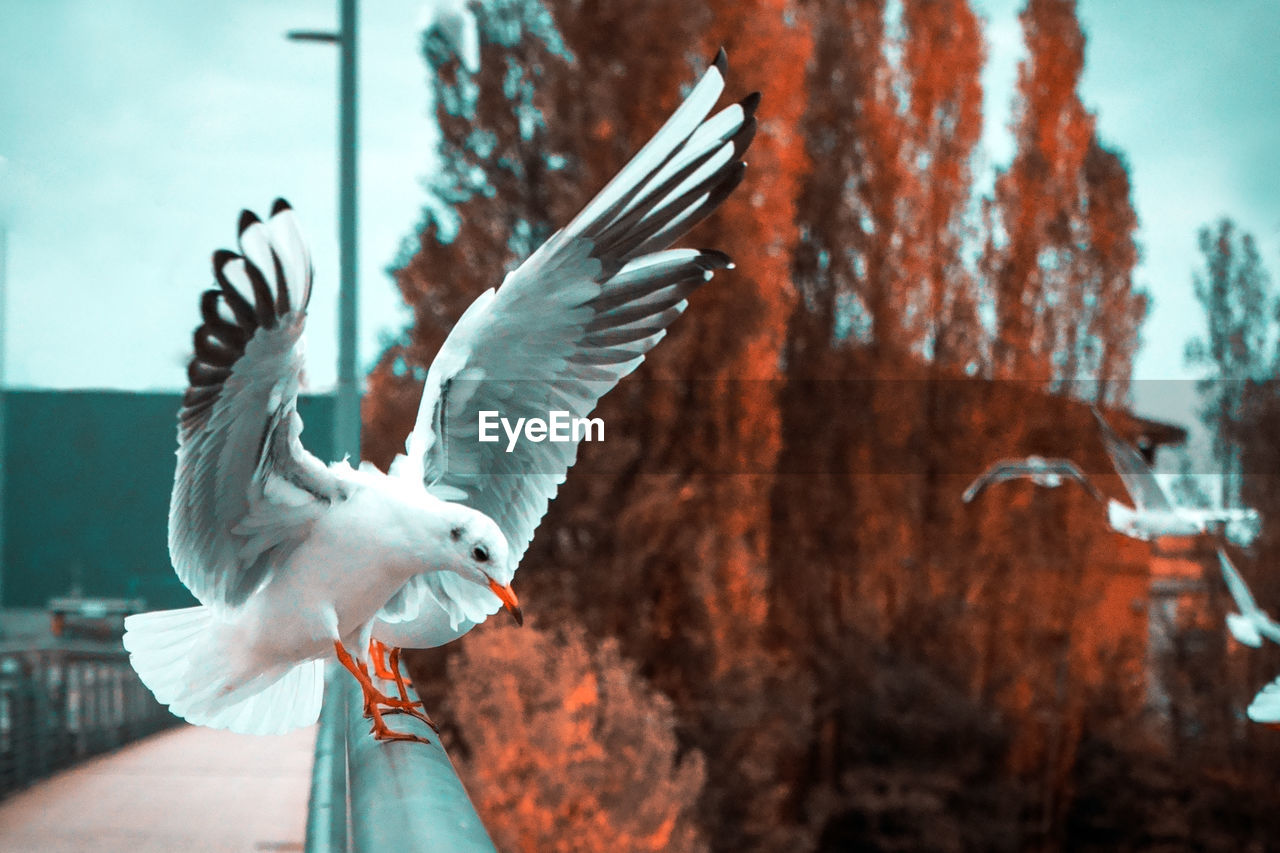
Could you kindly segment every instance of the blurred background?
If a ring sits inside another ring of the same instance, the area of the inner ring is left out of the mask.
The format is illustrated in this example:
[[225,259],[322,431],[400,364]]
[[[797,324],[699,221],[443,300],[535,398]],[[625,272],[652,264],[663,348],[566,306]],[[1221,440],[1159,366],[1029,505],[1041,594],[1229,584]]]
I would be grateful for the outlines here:
[[[1251,549],[1229,551],[1265,609],[1280,606],[1277,451],[1267,429],[1278,414],[1276,264],[1280,259],[1280,13],[1273,4],[1043,0],[604,0],[493,0],[472,4],[483,46],[478,74],[463,70],[421,0],[367,3],[360,17],[359,351],[363,456],[385,467],[411,427],[426,367],[460,312],[574,214],[658,127],[721,44],[729,54],[728,99],[761,90],[760,127],[743,187],[685,243],[727,250],[738,266],[698,293],[671,335],[600,407],[607,440],[586,445],[523,563],[516,583],[531,624],[519,630],[497,619],[445,649],[410,654],[409,667],[500,850],[859,850],[1266,849],[1280,831],[1273,800],[1280,736],[1243,716],[1251,697],[1280,671],[1280,653],[1240,647],[1222,628],[1228,602],[1211,540],[1122,538],[1084,490],[998,485],[966,506],[960,492],[993,459],[1032,454],[1073,458],[1110,498],[1129,500],[1102,446],[1090,403],[1154,460],[1165,484],[1188,506],[1255,507],[1265,523]],[[284,40],[286,30],[334,28],[331,3],[0,1],[0,252],[3,500],[0,643],[37,635],[62,599],[111,601],[110,613],[191,603],[168,564],[165,536],[176,414],[210,251],[230,243],[236,213],[288,197],[307,229],[319,278],[309,322],[305,444],[319,456],[332,456],[337,323],[336,51]]]

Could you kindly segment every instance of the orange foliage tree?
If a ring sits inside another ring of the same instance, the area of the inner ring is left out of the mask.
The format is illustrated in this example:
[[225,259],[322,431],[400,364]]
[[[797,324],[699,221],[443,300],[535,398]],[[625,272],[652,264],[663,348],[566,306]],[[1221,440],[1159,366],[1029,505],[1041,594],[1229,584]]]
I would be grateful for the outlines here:
[[[725,249],[739,266],[696,294],[687,314],[645,364],[601,402],[607,441],[586,445],[525,557],[517,582],[528,611],[573,627],[558,635],[488,628],[412,665],[420,690],[452,709],[474,793],[501,843],[513,849],[575,849],[570,823],[597,849],[650,849],[656,840],[717,851],[1065,847],[1081,781],[1100,777],[1083,743],[1141,703],[1145,619],[1127,605],[1144,590],[1145,545],[1113,539],[1098,508],[1082,492],[1007,485],[967,507],[958,500],[965,483],[996,455],[1074,455],[1091,471],[1106,465],[1087,407],[1052,393],[1080,372],[1100,377],[1099,400],[1122,399],[1146,302],[1133,283],[1136,224],[1124,160],[1099,142],[1076,93],[1085,47],[1071,0],[1030,0],[1021,18],[1028,43],[1016,112],[1017,151],[986,206],[986,248],[977,246],[973,157],[981,129],[983,35],[969,0],[709,0],[706,4],[497,0],[480,7],[483,71],[473,80],[429,37],[423,46],[435,77],[445,156],[432,207],[396,275],[415,322],[379,363],[365,408],[366,455],[384,465],[408,431],[425,367],[460,310],[583,205],[654,131],[718,45],[728,47],[730,93],[764,92],[745,184],[686,242]],[[636,778],[607,752],[647,748]],[[1031,381],[1027,384],[965,380],[971,374]],[[677,754],[705,756],[697,777]]]
[[999,235],[984,258],[992,282],[996,315],[995,376],[1047,382],[1060,366],[1062,323],[1081,302],[1069,276],[1073,220],[1077,217],[1078,179],[1094,130],[1094,118],[1082,105],[1076,90],[1084,61],[1084,37],[1075,14],[1075,0],[1030,0],[1021,15],[1028,55],[1019,66],[1015,124],[1017,148],[1012,164],[998,174],[993,202],[994,229]]
[[909,280],[919,282],[909,303],[914,319],[907,330],[915,349],[940,367],[976,369],[983,357],[984,334],[978,316],[979,296],[972,272],[965,264],[963,252],[972,232],[967,215],[973,192],[972,157],[982,129],[982,90],[980,77],[985,52],[979,19],[966,0],[908,0],[903,5],[904,40],[901,63],[909,97],[905,116],[907,160],[917,168],[907,242],[914,257]]
[[697,853],[708,849],[697,824],[695,807],[705,776],[702,754],[679,747],[675,732],[675,715],[670,700],[654,692],[622,657],[615,641],[591,642],[582,629],[562,620],[554,633],[537,627],[487,626],[474,632],[449,667],[450,692],[444,712],[460,722],[463,740],[459,770],[485,824],[501,851],[593,853],[597,851]]

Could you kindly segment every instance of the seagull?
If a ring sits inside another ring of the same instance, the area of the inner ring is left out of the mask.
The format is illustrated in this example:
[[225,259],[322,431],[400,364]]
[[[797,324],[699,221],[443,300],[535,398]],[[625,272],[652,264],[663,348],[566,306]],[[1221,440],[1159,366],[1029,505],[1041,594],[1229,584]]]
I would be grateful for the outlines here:
[[1073,480],[1081,484],[1099,503],[1104,503],[1105,499],[1073,461],[1063,458],[1047,459],[1036,454],[1022,459],[1002,459],[993,463],[969,485],[962,496],[963,503],[969,503],[987,486],[1013,479],[1029,479],[1036,485],[1048,488],[1056,488],[1068,480]]
[[[724,88],[726,56],[722,50],[666,123],[602,191],[495,288],[482,293],[458,320],[428,370],[415,424],[390,471],[441,499],[460,502],[494,519],[506,537],[513,573],[577,454],[578,441],[506,444],[478,441],[478,418],[483,411],[497,411],[507,418],[545,416],[552,409],[585,419],[603,395],[637,367],[686,307],[689,295],[732,262],[719,250],[667,248],[724,201],[741,180],[746,165],[739,159],[754,137],[758,92],[709,116]],[[496,611],[499,602],[486,589],[443,573],[416,576],[379,614],[370,655],[381,677],[395,678],[404,699],[404,686],[397,667],[398,648],[433,648],[455,639]],[[389,668],[383,661],[383,646],[393,649]]]
[[1167,536],[1191,536],[1207,533],[1224,537],[1235,544],[1249,546],[1258,533],[1260,521],[1257,512],[1251,509],[1200,509],[1177,506],[1158,481],[1151,468],[1136,448],[1122,440],[1095,407],[1093,411],[1099,425],[1104,446],[1133,501],[1134,507],[1128,507],[1114,500],[1107,502],[1109,523],[1114,530],[1128,536],[1146,541]]
[[1280,645],[1280,623],[1275,622],[1266,612],[1260,609],[1244,580],[1230,561],[1223,548],[1218,548],[1218,553],[1221,571],[1224,580],[1239,612],[1226,614],[1227,627],[1238,642],[1253,648],[1261,647],[1264,637]]
[[368,465],[352,468],[345,460],[326,466],[302,446],[296,404],[303,359],[303,333],[312,284],[311,261],[289,204],[277,199],[266,222],[245,210],[239,221],[239,251],[218,250],[211,259],[217,287],[204,292],[179,420],[177,464],[170,506],[168,544],[177,575],[199,602],[199,606],[129,616],[123,641],[135,670],[160,703],[193,724],[255,734],[280,733],[315,722],[320,709],[324,661],[334,655],[360,682],[376,739],[426,741],[419,736],[391,730],[382,718],[382,709],[416,713],[410,703],[382,694],[347,648],[366,649],[377,612],[410,580],[448,575],[460,582],[441,588],[441,596],[471,587],[518,612],[505,537],[496,522],[480,510],[434,497],[419,485],[385,475]]
[[[1218,548],[1218,554],[1222,575],[1238,609],[1239,613],[1229,613],[1226,618],[1228,629],[1239,642],[1253,648],[1261,647],[1264,638],[1280,645],[1280,625],[1259,607],[1245,582],[1228,558],[1224,549]],[[1280,677],[1259,691],[1246,710],[1247,716],[1255,722],[1280,728]]]

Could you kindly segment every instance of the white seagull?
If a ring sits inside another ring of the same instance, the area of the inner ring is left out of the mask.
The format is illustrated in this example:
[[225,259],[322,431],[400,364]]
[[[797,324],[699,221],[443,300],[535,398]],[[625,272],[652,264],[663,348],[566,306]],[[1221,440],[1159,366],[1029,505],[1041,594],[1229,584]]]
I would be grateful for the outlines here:
[[[1280,625],[1258,606],[1246,583],[1229,560],[1224,550],[1219,548],[1218,553],[1222,575],[1238,609],[1239,613],[1229,613],[1226,618],[1228,628],[1234,637],[1243,644],[1254,648],[1261,647],[1264,638],[1280,645]],[[1280,725],[1280,677],[1259,691],[1246,710],[1247,716],[1255,722],[1275,726]]]
[[[603,395],[637,367],[686,307],[686,298],[719,270],[733,267],[721,251],[665,248],[714,210],[740,182],[746,165],[739,158],[754,136],[758,92],[707,117],[724,89],[725,56],[722,50],[688,96],[658,132],[584,209],[504,279],[500,287],[483,292],[457,322],[429,368],[415,426],[391,468],[392,473],[445,500],[460,502],[494,519],[506,536],[513,571],[577,455],[578,440],[559,442],[480,442],[478,432],[479,413],[493,410],[514,423],[518,417],[547,417],[552,410],[585,419]],[[497,600],[485,590],[442,573],[416,577],[388,604],[374,628],[374,639],[394,649],[435,647],[457,638],[497,609]],[[401,679],[393,658],[389,672],[382,664],[382,650],[375,647],[371,655],[383,677]]]
[[563,411],[585,417],[603,394],[639,365],[684,308],[688,294],[732,263],[717,250],[662,250],[718,206],[740,182],[745,166],[739,158],[754,134],[757,94],[706,118],[723,89],[724,51],[683,103],[646,146],[577,217],[464,313],[430,368],[417,423],[389,476],[339,463],[327,469],[301,448],[296,410],[302,322],[310,284],[310,265],[287,206],[279,202],[265,226],[249,213],[242,218],[241,252],[214,255],[220,289],[206,293],[181,421],[178,471],[171,510],[170,550],[179,575],[203,606],[130,617],[125,641],[135,667],[159,700],[189,721],[251,733],[280,732],[315,721],[320,703],[321,660],[332,652],[361,681],[378,738],[421,739],[386,729],[380,710],[414,710],[415,703],[381,694],[345,647],[372,648],[370,632],[396,646],[439,646],[505,606],[521,621],[511,578],[549,502],[576,457],[577,442],[521,443],[509,454],[503,442],[479,443],[478,412],[494,410],[511,419]]
[[963,502],[969,503],[988,486],[1013,479],[1029,479],[1036,485],[1047,488],[1057,488],[1069,480],[1078,481],[1099,503],[1104,503],[1105,499],[1073,461],[1063,458],[1047,459],[1036,454],[1022,459],[1002,459],[993,463],[972,482],[962,495]]
[[205,291],[179,420],[177,465],[169,515],[169,550],[178,576],[201,606],[133,615],[125,623],[124,645],[137,672],[159,701],[191,723],[246,733],[279,733],[314,722],[320,709],[323,660],[334,654],[361,682],[376,738],[422,740],[385,727],[381,709],[415,710],[379,692],[346,648],[367,649],[375,615],[408,580],[446,574],[486,595],[515,605],[506,540],[496,523],[482,512],[434,497],[418,485],[384,475],[366,465],[355,471],[344,461],[326,467],[300,444],[301,421],[296,410],[305,319],[313,281],[310,259],[287,202],[277,200],[266,223],[247,210],[240,215],[239,254],[220,249],[212,258],[218,288]]
[[1134,504],[1132,508],[1113,500],[1107,502],[1109,524],[1115,531],[1145,541],[1167,536],[1191,536],[1207,533],[1222,536],[1239,545],[1248,546],[1257,535],[1260,521],[1257,512],[1251,509],[1202,509],[1178,506],[1160,484],[1151,468],[1136,448],[1121,439],[1095,407],[1093,411],[1100,427],[1103,443]]

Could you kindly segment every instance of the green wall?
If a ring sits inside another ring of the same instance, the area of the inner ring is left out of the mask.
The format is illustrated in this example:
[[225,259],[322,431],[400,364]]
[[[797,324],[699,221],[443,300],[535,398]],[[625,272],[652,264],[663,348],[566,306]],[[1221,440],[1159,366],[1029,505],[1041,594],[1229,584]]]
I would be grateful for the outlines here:
[[[77,581],[88,596],[143,596],[150,606],[161,608],[184,606],[195,602],[174,574],[166,552],[168,505],[174,471],[179,393],[18,390],[6,392],[4,459],[4,573],[0,603],[6,606],[43,606],[50,597],[67,593]],[[308,449],[327,462],[332,458],[332,397],[302,397],[299,408],[306,427],[302,438]]]

